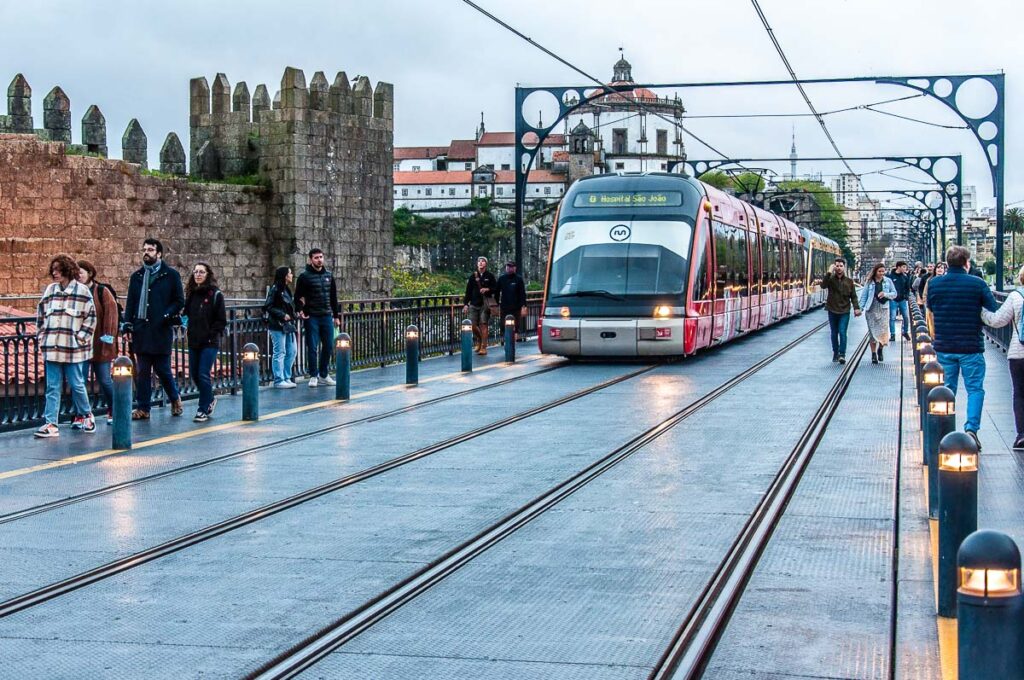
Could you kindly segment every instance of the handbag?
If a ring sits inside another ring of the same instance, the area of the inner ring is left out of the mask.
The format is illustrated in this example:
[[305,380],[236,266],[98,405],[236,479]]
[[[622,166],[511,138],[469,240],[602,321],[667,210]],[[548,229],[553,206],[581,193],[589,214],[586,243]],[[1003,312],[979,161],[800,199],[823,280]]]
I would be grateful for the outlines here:
[[[497,315],[501,312],[499,306],[493,294],[482,294],[485,306],[487,307],[491,315]],[[478,290],[480,289],[482,282],[478,273],[474,274],[478,286]]]

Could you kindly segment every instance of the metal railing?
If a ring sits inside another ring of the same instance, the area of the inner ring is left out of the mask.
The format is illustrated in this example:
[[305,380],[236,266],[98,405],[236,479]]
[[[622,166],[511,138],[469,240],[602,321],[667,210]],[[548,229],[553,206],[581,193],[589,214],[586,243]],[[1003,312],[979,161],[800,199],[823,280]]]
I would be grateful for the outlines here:
[[[1004,353],[1007,352],[1012,338],[1015,331],[1014,322],[999,328],[993,328],[983,324],[983,330],[988,339],[1000,348]],[[997,302],[1001,304],[1006,300],[1009,294],[1008,292],[992,291]]]
[[[421,358],[453,354],[460,350],[460,323],[463,317],[461,295],[343,301],[343,320],[339,329],[352,337],[352,367],[361,368],[405,362],[405,328],[414,323],[421,331]],[[45,365],[35,334],[35,316],[0,317],[0,432],[41,424],[45,400]],[[249,342],[255,343],[260,349],[260,384],[272,382],[272,346],[260,303],[230,305],[227,309],[227,324],[213,370],[214,391],[235,393],[241,386],[241,349]],[[198,389],[189,376],[186,331],[181,326],[175,330],[171,361],[177,386],[183,399],[198,398]],[[519,328],[527,335],[535,334],[542,301],[541,292],[532,292],[528,296],[527,315]],[[307,351],[302,327],[299,323],[295,374],[301,375],[307,367]],[[94,376],[90,375],[87,385],[94,408],[103,411],[107,408]],[[501,341],[502,320],[493,315],[490,324],[490,345]],[[161,405],[165,400],[163,389],[156,380],[152,403]],[[70,397],[65,392],[61,406],[61,419],[70,418]],[[130,349],[122,337],[119,353],[130,356]]]

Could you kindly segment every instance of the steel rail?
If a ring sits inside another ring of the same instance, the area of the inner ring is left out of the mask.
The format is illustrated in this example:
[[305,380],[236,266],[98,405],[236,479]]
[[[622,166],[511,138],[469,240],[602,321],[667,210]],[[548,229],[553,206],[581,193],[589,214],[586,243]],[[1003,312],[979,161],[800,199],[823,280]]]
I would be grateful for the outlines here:
[[429,399],[392,410],[305,432],[182,466],[88,491],[61,499],[40,504],[31,507],[0,515],[0,525],[23,519],[27,517],[54,510],[128,488],[258,452],[366,423],[375,422],[447,401],[512,383],[568,366],[569,362],[565,361],[542,369],[453,393]]
[[648,680],[695,680],[702,676],[760,558],[797,487],[802,476],[840,403],[867,348],[869,337],[865,336],[816,411],[769,487],[673,636],[672,641],[648,676]]
[[741,372],[686,406],[527,503],[374,598],[284,652],[246,676],[248,680],[281,680],[296,676],[387,616],[437,584],[469,562],[638,451],[689,417],[714,401],[820,331],[827,324],[821,324]]
[[331,481],[169,540],[157,545],[39,588],[0,603],[0,619],[56,598],[89,585],[259,521],[276,514],[377,476],[383,473],[458,445],[623,382],[663,366],[669,362],[659,362],[588,387],[532,408],[501,419]]

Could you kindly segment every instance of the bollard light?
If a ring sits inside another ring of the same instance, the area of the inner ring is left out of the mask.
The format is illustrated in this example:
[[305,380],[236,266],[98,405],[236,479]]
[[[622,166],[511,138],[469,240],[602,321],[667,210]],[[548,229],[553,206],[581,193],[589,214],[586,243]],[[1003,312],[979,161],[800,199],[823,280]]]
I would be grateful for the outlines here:
[[919,349],[919,363],[923,366],[938,359],[932,345],[929,342]]
[[259,421],[259,360],[260,354],[258,346],[253,343],[248,343],[242,347],[242,421]]
[[507,315],[504,320],[504,337],[505,361],[508,363],[515,363],[515,330],[516,320],[513,315]]
[[472,372],[473,368],[473,356],[474,352],[473,343],[473,323],[468,319],[464,319],[461,323],[460,327],[461,333],[460,341],[461,345],[461,368],[462,372]]
[[945,617],[956,617],[958,580],[957,565],[957,552],[965,538],[977,530],[977,502],[978,450],[973,438],[965,433],[957,431],[944,436],[938,445],[938,586],[937,590],[938,614]]
[[973,532],[964,539],[958,551],[959,586],[957,591],[958,643],[959,679],[966,680],[1024,678],[1024,607],[1024,598],[1021,591],[1021,558],[1019,549],[1010,537],[998,531],[984,530]]
[[118,356],[112,361],[111,374],[113,385],[113,402],[110,406],[112,420],[111,439],[112,449],[131,449],[133,437],[132,430],[132,410],[134,367],[131,359],[126,356]]
[[419,352],[420,333],[418,328],[414,325],[409,325],[405,331],[406,345],[406,384],[410,386],[414,386],[418,385],[418,374]]
[[944,384],[944,372],[942,366],[936,361],[930,361],[923,366],[923,377],[922,381],[924,385],[931,387]]
[[926,345],[930,345],[932,340],[930,336],[926,333],[918,333],[916,337],[916,350],[919,351]]
[[938,519],[938,452],[939,442],[948,434],[954,431],[956,426],[955,409],[955,396],[951,390],[943,385],[930,388],[927,398],[927,413],[923,435],[923,464],[927,465],[928,509],[929,517]]
[[351,354],[352,344],[351,337],[346,333],[340,333],[335,340],[335,360],[337,381],[335,387],[335,400],[349,400],[351,396]]

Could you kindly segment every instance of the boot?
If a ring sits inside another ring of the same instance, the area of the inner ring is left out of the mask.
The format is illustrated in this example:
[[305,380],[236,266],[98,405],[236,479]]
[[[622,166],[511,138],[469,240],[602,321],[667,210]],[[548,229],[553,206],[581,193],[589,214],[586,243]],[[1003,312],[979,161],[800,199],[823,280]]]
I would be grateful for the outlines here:
[[883,360],[883,346],[879,345],[877,352],[877,359],[880,364]]
[[481,324],[481,337],[480,346],[477,352],[478,355],[487,355],[487,350],[488,344],[487,344],[489,329],[487,325]]
[[472,324],[473,342],[473,349],[474,353],[479,353],[480,347],[480,328],[479,324]]
[[876,351],[872,349],[872,360],[871,358],[872,364],[877,364],[878,362],[878,356]]

